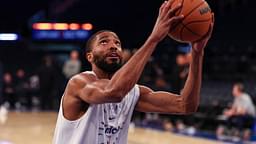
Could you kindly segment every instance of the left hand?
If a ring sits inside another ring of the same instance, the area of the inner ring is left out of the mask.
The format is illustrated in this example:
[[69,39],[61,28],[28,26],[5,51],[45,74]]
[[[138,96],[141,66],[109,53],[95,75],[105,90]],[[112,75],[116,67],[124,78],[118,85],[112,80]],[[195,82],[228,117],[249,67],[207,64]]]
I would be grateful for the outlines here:
[[170,29],[174,22],[175,23],[176,23],[182,20],[185,17],[182,15],[176,16],[175,13],[179,10],[181,9],[181,4],[179,4],[174,7],[172,7],[174,0],[168,0],[163,3],[159,10],[159,14],[150,37],[153,41],[159,42],[163,39],[165,38],[168,33]]
[[[207,33],[201,40],[194,42],[192,42],[192,48],[195,52],[199,53],[203,53],[203,50],[205,47],[212,34],[214,24],[214,20],[210,25],[209,31]],[[213,19],[214,18],[214,14],[212,14]]]

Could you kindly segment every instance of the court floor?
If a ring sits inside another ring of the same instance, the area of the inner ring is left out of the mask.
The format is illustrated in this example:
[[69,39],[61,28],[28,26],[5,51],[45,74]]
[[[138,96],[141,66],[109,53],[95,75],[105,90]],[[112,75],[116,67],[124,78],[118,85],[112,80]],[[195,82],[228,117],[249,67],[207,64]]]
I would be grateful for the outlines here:
[[[2,124],[0,122],[0,144],[51,144],[57,113],[53,112],[10,112],[8,116],[6,123]],[[128,144],[217,144],[220,142],[203,139],[196,138],[174,134],[167,132],[162,132],[149,129],[135,128],[134,130],[129,132]]]

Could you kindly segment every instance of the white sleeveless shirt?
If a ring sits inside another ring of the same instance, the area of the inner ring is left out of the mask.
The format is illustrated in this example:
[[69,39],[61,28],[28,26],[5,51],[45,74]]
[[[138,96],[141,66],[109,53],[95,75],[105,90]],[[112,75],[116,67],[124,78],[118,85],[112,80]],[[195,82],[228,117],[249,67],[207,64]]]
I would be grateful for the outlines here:
[[128,129],[134,109],[139,97],[139,88],[136,84],[130,91],[123,99],[121,102],[117,103],[92,104],[91,103],[88,109],[84,115],[78,119],[73,121],[68,120],[64,117],[63,113],[62,100],[61,101],[59,112],[56,125],[53,141],[53,144],[126,144],[127,142]]

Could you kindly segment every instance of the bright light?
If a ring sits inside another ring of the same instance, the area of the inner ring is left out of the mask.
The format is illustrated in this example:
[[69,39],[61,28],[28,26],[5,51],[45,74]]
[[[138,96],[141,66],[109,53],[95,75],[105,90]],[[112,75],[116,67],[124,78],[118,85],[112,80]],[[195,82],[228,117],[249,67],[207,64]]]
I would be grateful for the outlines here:
[[87,30],[92,30],[93,26],[93,25],[89,23],[86,23],[82,25],[82,29]]
[[34,23],[32,27],[34,28],[32,29],[43,30],[51,30],[52,28],[52,24],[50,23]]
[[88,30],[86,31],[92,30],[93,26],[92,24],[88,23],[81,24],[77,23],[69,23],[71,24],[65,23],[34,23],[32,26],[33,29],[36,30]]
[[53,25],[53,29],[56,30],[67,30],[68,28],[68,24],[66,23],[54,23]]
[[5,41],[14,41],[18,39],[18,35],[13,33],[0,33],[0,40]]
[[80,28],[79,24],[75,23],[71,23],[70,25],[69,23],[69,29],[72,30],[78,30]]

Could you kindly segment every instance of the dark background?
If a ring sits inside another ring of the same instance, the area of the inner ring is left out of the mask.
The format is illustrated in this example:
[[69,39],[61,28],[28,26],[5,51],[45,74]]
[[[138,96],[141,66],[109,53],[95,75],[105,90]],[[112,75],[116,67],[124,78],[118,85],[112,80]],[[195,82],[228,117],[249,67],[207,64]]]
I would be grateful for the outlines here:
[[[4,71],[14,71],[21,67],[31,74],[41,62],[43,55],[50,54],[59,57],[67,56],[70,50],[55,50],[53,51],[38,49],[38,47],[48,45],[58,45],[62,48],[62,44],[72,45],[80,50],[84,48],[86,40],[77,42],[57,41],[34,41],[31,37],[31,24],[35,22],[61,22],[92,23],[94,27],[92,33],[102,29],[109,29],[114,31],[120,36],[124,48],[130,49],[139,48],[150,34],[157,16],[159,7],[163,1],[159,0],[150,1],[144,0],[110,0],[106,1],[94,0],[36,0],[38,1],[30,0],[25,1],[11,0],[2,0],[0,7],[0,32],[15,32],[21,35],[21,40],[14,42],[0,42],[0,59],[3,63],[4,67]],[[207,0],[215,15],[215,24],[212,38],[209,42],[205,55],[204,68],[204,80],[211,80],[232,81],[239,80],[254,80],[256,76],[256,62],[255,33],[256,29],[255,10],[255,0]],[[169,67],[170,70],[174,62],[178,43],[167,37],[159,45],[154,54],[156,61],[164,68]],[[82,55],[81,59],[84,65],[83,70],[91,68]]]
[[[138,1],[132,0],[124,0],[120,1],[114,0],[105,1],[95,0],[51,0],[53,1],[45,0],[39,0],[35,1],[31,0],[26,1],[10,0],[2,0],[0,8],[0,16],[1,20],[0,29],[1,32],[18,32],[24,34],[25,36],[29,34],[29,23],[33,16],[37,15],[41,12],[45,13],[37,21],[66,22],[91,22],[94,26],[94,30],[105,29],[110,29],[115,31],[126,41],[127,45],[136,46],[136,47],[143,42],[150,32],[157,16],[159,7],[163,1],[162,0],[150,1],[142,0]],[[255,31],[255,12],[254,7],[256,3],[252,0],[245,0],[241,1],[237,0],[227,0],[223,1],[217,0],[207,0],[212,9],[215,14],[216,23],[215,26],[213,39],[240,40],[253,40]]]

